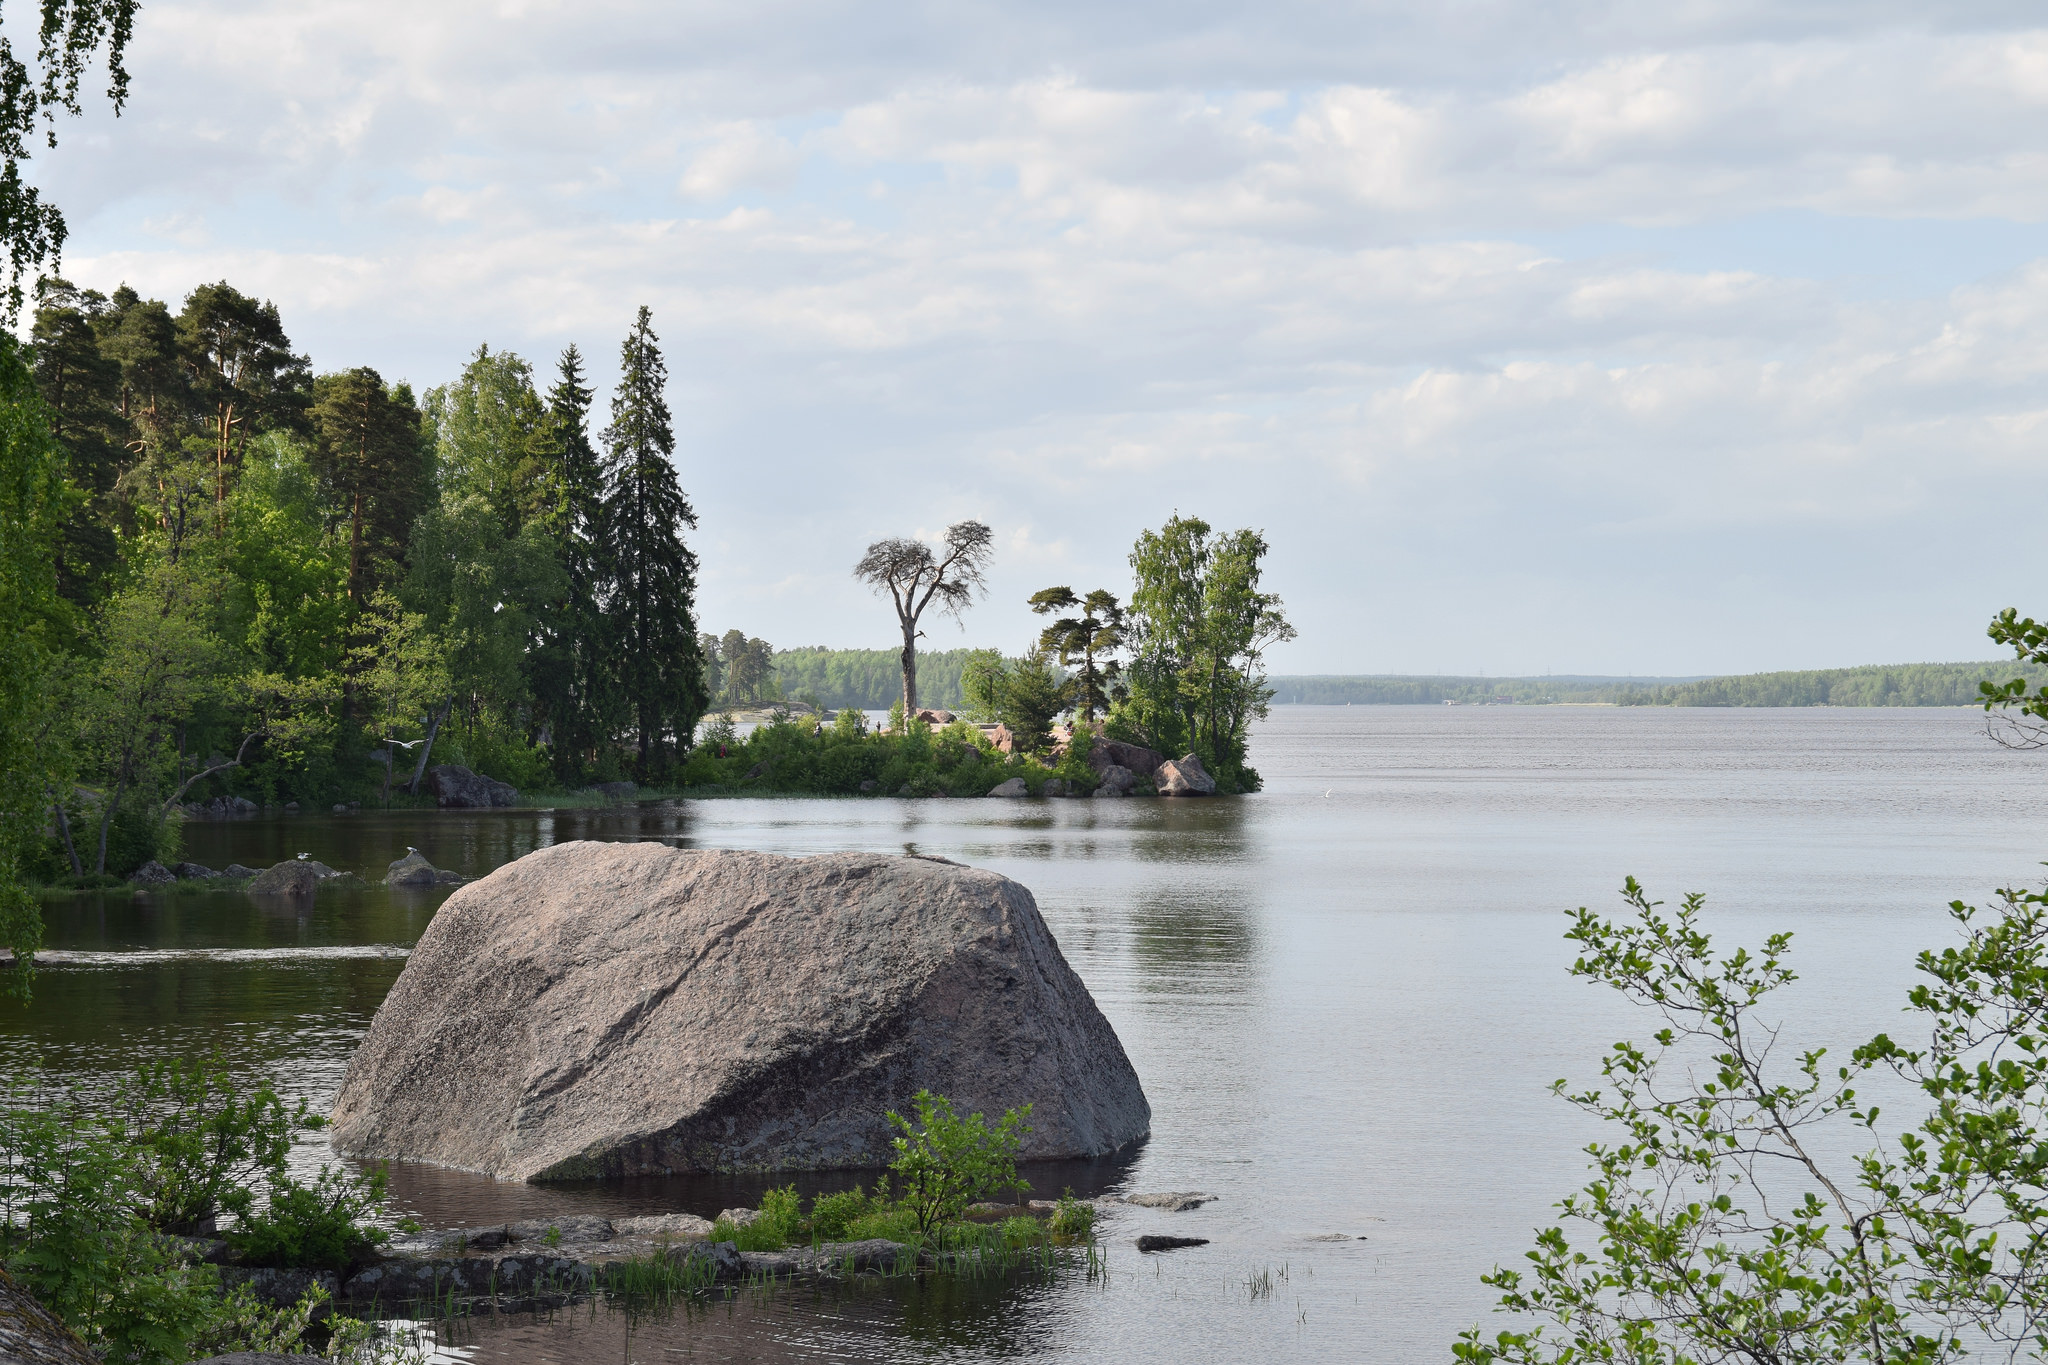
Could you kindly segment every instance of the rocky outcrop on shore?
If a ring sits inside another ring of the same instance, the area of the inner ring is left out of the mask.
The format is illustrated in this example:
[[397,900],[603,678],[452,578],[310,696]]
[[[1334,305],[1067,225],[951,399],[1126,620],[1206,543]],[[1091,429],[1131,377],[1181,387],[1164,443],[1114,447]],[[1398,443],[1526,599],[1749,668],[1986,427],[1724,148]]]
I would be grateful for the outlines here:
[[438,807],[445,809],[460,808],[484,809],[515,806],[519,797],[517,789],[507,783],[482,775],[460,765],[440,765],[429,769],[426,775],[427,789],[435,795]]
[[537,851],[455,892],[430,924],[351,1061],[332,1115],[334,1146],[364,1156],[428,1161],[519,1180],[725,1170],[823,1169],[883,1165],[889,1153],[886,1111],[905,1111],[919,1088],[948,1096],[963,1113],[1033,1105],[1025,1160],[1105,1155],[1147,1135],[1151,1110],[1119,1041],[1054,941],[1028,891],[998,874],[925,859],[847,853],[797,860],[750,852],[679,850],[659,845],[573,842]]
[[1086,759],[1099,778],[1113,765],[1126,769],[1136,778],[1152,779],[1161,764],[1167,761],[1164,755],[1154,750],[1137,745],[1098,736],[1094,739]]
[[1198,756],[1190,753],[1177,760],[1165,761],[1158,765],[1154,778],[1160,796],[1208,796],[1216,794],[1216,783],[1203,767]]

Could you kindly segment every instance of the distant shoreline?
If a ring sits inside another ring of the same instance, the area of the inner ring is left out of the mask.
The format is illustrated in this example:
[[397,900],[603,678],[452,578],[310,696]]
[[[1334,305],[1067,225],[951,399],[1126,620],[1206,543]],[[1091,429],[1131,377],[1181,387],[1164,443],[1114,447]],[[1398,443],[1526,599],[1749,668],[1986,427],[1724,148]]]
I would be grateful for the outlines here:
[[1389,704],[1682,706],[1687,707],[1972,707],[1980,705],[1979,683],[2025,677],[2032,686],[2048,680],[2048,673],[2008,661],[1879,665],[1827,670],[1790,670],[1746,675],[1636,678],[1586,675],[1487,678],[1440,675],[1279,675],[1269,679],[1275,705],[1385,705]]

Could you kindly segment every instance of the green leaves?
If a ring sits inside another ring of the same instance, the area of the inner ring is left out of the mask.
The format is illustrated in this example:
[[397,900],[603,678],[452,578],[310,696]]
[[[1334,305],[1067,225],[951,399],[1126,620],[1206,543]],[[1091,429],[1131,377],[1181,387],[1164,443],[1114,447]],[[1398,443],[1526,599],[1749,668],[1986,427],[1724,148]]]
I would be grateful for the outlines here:
[[900,1132],[891,1145],[896,1154],[890,1165],[899,1189],[898,1202],[916,1215],[920,1232],[929,1235],[936,1226],[956,1220],[969,1204],[998,1192],[1027,1188],[1017,1176],[1015,1162],[1024,1135],[1029,1132],[1030,1105],[1008,1111],[1000,1122],[990,1128],[980,1113],[957,1117],[950,1101],[921,1089],[914,1098],[915,1122],[891,1112],[886,1117]]
[[[1928,1015],[1935,1046],[1917,1055],[1880,1036],[1831,1069],[1821,1048],[1782,1061],[1777,1027],[1755,1017],[1772,993],[1797,979],[1786,963],[1791,935],[1771,935],[1760,952],[1714,953],[1698,894],[1668,912],[1631,877],[1622,888],[1628,914],[1616,922],[1579,909],[1566,936],[1581,948],[1572,974],[1608,985],[1661,1019],[1649,1047],[1617,1042],[1602,1064],[1603,1087],[1563,1096],[1622,1135],[1588,1148],[1596,1177],[1558,1205],[1562,1222],[1539,1233],[1525,1270],[1489,1274],[1504,1310],[1540,1320],[1533,1330],[1462,1334],[1453,1355],[1467,1361],[1943,1361],[1963,1358],[1969,1334],[2016,1342],[2039,1321],[2009,1290],[2031,1253],[1996,1252],[1996,1228],[2033,1218],[2032,1196],[1983,1199],[1997,1165],[1956,1139],[1983,1128],[1938,1110],[1891,1154],[1841,1158],[1850,1128],[1874,1129],[1878,1109],[1859,1106],[1855,1083],[1880,1064],[1921,1078],[1931,1094],[1959,1078],[1959,1058],[1993,1041],[1956,1023],[1982,1014],[1982,999],[2011,997],[2010,977],[1988,977],[1973,964],[2005,965],[2039,914],[2011,916],[1950,955],[1923,957],[1922,969],[1959,985],[1965,994],[1946,999],[1923,985],[1914,1003]],[[1980,1095],[1985,1077],[2035,1093],[2039,1083],[1985,1059],[1964,1089]],[[1593,1238],[1575,1245],[1566,1230],[1578,1225]]]
[[1261,563],[1269,548],[1259,533],[1247,529],[1214,537],[1207,522],[1175,515],[1158,532],[1142,532],[1129,558],[1136,580],[1124,636],[1132,652],[1127,698],[1113,711],[1112,724],[1171,754],[1194,750],[1225,791],[1256,787],[1257,776],[1243,765],[1248,724],[1265,713],[1271,693],[1264,680],[1263,651],[1295,636],[1278,596],[1260,591]]

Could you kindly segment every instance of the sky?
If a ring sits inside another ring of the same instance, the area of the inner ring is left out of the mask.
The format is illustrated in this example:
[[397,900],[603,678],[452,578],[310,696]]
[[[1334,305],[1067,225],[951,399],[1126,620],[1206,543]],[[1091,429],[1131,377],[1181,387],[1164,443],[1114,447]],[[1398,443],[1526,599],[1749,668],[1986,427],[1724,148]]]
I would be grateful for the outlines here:
[[981,518],[997,535],[989,595],[958,624],[928,620],[928,646],[1030,644],[1029,593],[1052,584],[1128,592],[1131,541],[1176,511],[1267,536],[1266,579],[1301,634],[1269,658],[1274,672],[1699,674],[1997,656],[1982,629],[1996,609],[2048,610],[2029,513],[2048,492],[2048,22],[2037,5],[1964,0],[1580,0],[1128,0],[1124,3],[380,3],[148,0],[135,29],[132,102],[117,121],[100,100],[31,166],[70,219],[69,278],[177,300],[216,278],[277,302],[294,343],[322,371],[366,364],[422,388],[451,380],[480,342],[528,357],[545,379],[571,341],[592,361],[603,406],[633,311],[648,304],[668,359],[681,481],[699,513],[700,623],[794,645],[890,647],[894,617],[848,573],[869,541]]

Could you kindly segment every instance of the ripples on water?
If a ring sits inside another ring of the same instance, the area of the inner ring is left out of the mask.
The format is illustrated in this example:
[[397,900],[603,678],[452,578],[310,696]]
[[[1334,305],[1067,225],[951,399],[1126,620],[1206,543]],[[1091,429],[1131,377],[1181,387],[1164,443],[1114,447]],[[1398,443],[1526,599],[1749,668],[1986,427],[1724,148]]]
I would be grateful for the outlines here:
[[[1125,1041],[1155,1109],[1154,1137],[1129,1163],[1033,1172],[1047,1189],[1211,1189],[1224,1198],[1198,1213],[1122,1212],[1106,1225],[1113,1266],[1107,1285],[885,1286],[821,1298],[801,1290],[660,1322],[586,1311],[477,1327],[445,1348],[450,1358],[505,1361],[987,1359],[1017,1355],[1158,1362],[1444,1359],[1454,1332],[1487,1314],[1479,1273],[1518,1256],[1553,1200],[1579,1182],[1588,1130],[1545,1089],[1556,1076],[1592,1077],[1607,1043],[1643,1028],[1597,991],[1567,979],[1562,911],[1606,905],[1626,872],[1665,898],[1705,890],[1716,932],[1731,941],[1793,928],[1802,982],[1785,1004],[1794,1029],[1841,1043],[1893,1025],[1914,950],[1946,941],[1945,903],[2039,877],[2048,758],[1997,749],[1970,711],[1280,708],[1255,741],[1267,791],[1239,802],[711,801],[604,811],[368,815],[189,825],[186,855],[215,866],[309,855],[372,878],[412,843],[439,865],[478,875],[537,847],[573,838],[641,839],[799,854],[849,848],[936,853],[1009,874],[1033,890],[1068,955]],[[0,1008],[0,1048],[90,1079],[142,1057],[218,1050],[324,1105],[362,1031],[445,892],[328,894],[301,910],[224,894],[74,900],[49,906],[52,961],[30,1009]],[[417,1168],[395,1173],[397,1198],[432,1224],[578,1209],[718,1208],[759,1187],[711,1179],[545,1190]],[[1129,1248],[1136,1232],[1168,1229],[1212,1237],[1211,1246],[1151,1258]],[[1252,1299],[1245,1280],[1263,1267],[1287,1271],[1270,1298]]]

